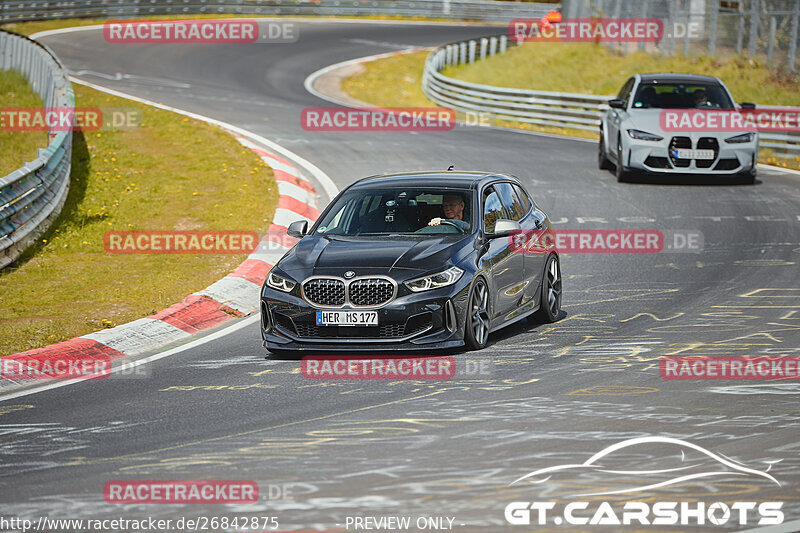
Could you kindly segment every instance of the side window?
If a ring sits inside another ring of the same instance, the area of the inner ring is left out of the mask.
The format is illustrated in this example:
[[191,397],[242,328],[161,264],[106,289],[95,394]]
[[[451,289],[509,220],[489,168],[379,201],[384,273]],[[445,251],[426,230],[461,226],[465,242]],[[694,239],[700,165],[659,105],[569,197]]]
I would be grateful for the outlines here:
[[625,84],[620,91],[617,98],[624,100],[627,104],[631,96],[631,93],[635,82],[634,78],[630,78]]
[[532,206],[532,202],[530,198],[524,189],[522,189],[519,185],[513,184],[513,188],[523,207],[524,213],[528,212]]
[[505,217],[503,206],[499,196],[492,186],[486,189],[485,188],[483,195],[483,215],[485,230],[488,233],[493,233],[494,231],[496,221]]
[[527,211],[523,206],[514,191],[511,183],[498,183],[496,188],[502,200],[502,202],[508,210],[512,220],[519,221],[524,217]]

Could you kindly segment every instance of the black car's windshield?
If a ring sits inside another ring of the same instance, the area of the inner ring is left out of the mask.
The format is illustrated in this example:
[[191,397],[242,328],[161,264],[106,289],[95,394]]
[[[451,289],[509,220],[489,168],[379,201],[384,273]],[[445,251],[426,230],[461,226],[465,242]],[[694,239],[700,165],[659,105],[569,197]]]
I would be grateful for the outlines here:
[[733,104],[724,88],[718,84],[705,84],[663,83],[643,82],[638,87],[632,108],[688,109],[693,108],[720,109],[733,109]]
[[340,197],[319,223],[314,235],[342,235],[346,236],[367,235],[470,233],[472,229],[472,194],[470,190],[465,189],[405,187],[407,188],[364,189],[347,192]]

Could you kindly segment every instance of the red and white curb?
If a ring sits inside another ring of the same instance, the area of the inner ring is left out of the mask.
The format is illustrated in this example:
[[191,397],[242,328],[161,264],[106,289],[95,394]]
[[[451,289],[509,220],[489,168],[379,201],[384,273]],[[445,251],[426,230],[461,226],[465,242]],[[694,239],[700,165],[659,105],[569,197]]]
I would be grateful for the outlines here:
[[[124,324],[51,345],[4,357],[15,360],[29,368],[39,368],[63,359],[72,360],[107,358],[112,361],[152,351],[237,318],[253,314],[259,310],[260,289],[269,271],[289,248],[285,245],[291,240],[285,233],[289,223],[298,220],[314,221],[319,215],[317,204],[318,198],[315,188],[290,162],[242,136],[232,133],[241,144],[255,152],[273,171],[279,189],[279,203],[267,233],[253,253],[228,275],[208,287],[153,315]],[[6,384],[0,388],[35,380],[2,380]]]

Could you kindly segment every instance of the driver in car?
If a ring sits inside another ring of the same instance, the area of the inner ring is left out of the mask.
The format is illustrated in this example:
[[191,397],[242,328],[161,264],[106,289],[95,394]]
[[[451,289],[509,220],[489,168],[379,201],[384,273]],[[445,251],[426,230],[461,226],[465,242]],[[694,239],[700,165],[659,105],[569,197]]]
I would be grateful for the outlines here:
[[694,90],[693,97],[693,102],[695,107],[703,107],[708,105],[708,100],[706,92],[702,89]]
[[444,194],[442,204],[444,214],[444,218],[438,217],[433,218],[427,225],[432,226],[440,225],[444,221],[448,222],[456,226],[463,232],[469,231],[469,223],[463,220],[464,202],[463,198],[459,195],[455,194]]

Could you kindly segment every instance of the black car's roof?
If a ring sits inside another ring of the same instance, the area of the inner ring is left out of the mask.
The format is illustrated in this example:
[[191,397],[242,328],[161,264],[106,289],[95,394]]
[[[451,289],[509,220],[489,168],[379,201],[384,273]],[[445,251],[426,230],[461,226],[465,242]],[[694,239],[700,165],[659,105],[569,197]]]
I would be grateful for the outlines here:
[[691,74],[669,73],[653,73],[649,74],[640,74],[641,82],[684,83],[689,84],[694,83],[700,83],[721,84],[720,80],[716,77]]
[[496,179],[508,179],[518,182],[513,176],[502,174],[474,171],[420,171],[378,175],[363,178],[353,184],[348,188],[365,188],[393,186],[408,186],[433,187],[471,189],[476,188],[486,181],[492,181]]

